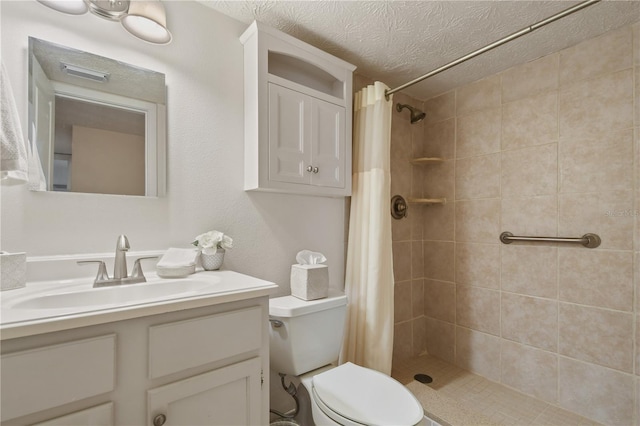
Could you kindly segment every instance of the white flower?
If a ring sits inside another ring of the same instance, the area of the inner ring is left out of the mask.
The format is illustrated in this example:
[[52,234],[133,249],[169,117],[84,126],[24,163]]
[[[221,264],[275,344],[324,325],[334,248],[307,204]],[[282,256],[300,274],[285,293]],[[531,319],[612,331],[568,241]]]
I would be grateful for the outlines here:
[[215,252],[215,248],[220,248],[229,249],[233,247],[233,241],[231,237],[227,236],[224,233],[214,230],[198,235],[195,240],[192,244],[197,247],[204,251],[209,252]]
[[233,248],[233,242],[232,238],[226,235],[223,235],[222,240],[219,245],[223,248],[225,249],[229,249]]

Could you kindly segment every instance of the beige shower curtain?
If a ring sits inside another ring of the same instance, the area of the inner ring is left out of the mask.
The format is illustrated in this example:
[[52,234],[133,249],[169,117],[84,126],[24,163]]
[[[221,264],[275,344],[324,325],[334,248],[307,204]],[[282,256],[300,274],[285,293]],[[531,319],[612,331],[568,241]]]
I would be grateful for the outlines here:
[[392,101],[385,99],[385,90],[389,88],[382,83],[377,82],[356,93],[354,103],[353,172],[353,179],[347,257],[345,288],[349,303],[345,336],[340,362],[349,361],[390,375],[393,349],[394,291],[391,234],[390,197],[390,138]]

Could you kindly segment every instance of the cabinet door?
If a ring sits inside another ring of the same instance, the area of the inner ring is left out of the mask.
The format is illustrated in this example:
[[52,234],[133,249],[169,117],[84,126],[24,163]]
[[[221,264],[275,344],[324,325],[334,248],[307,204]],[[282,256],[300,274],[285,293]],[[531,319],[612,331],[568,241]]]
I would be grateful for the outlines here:
[[165,426],[234,425],[252,425],[261,423],[261,362],[259,357],[248,360],[164,386],[147,391],[148,410],[147,417],[147,425],[153,425],[155,417],[166,416]]
[[311,164],[311,98],[298,92],[270,83],[269,88],[269,179],[273,181],[302,184],[309,184],[311,173],[305,169]]
[[312,185],[340,188],[345,188],[345,165],[346,151],[345,108],[319,99],[313,99],[312,106],[312,158],[313,172],[311,180]]

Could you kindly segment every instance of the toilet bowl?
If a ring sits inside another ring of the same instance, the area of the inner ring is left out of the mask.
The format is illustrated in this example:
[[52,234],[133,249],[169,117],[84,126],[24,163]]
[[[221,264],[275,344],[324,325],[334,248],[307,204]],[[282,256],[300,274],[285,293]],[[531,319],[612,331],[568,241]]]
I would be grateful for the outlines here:
[[424,416],[422,406],[409,390],[397,381],[382,373],[350,363],[346,363],[313,376],[310,380],[306,378],[301,381],[309,392],[312,400],[312,408],[316,424],[341,425],[415,425],[420,423]]
[[424,417],[423,410],[419,402],[407,388],[387,375],[349,362],[338,366],[334,365],[338,358],[343,336],[347,302],[346,295],[331,292],[328,298],[306,301],[290,296],[270,299],[270,351],[271,367],[274,371],[298,377],[309,395],[313,420],[316,425],[358,425],[384,425],[413,426],[421,423]]

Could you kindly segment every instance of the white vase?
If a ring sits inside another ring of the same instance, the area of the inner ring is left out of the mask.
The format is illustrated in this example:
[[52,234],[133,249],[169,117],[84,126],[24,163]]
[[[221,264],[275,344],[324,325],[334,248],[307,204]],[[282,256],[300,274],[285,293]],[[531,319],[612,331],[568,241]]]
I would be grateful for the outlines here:
[[204,269],[208,271],[217,270],[221,267],[223,262],[225,253],[225,249],[219,248],[214,252],[210,253],[204,252],[206,251],[201,252],[201,262]]

